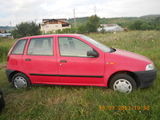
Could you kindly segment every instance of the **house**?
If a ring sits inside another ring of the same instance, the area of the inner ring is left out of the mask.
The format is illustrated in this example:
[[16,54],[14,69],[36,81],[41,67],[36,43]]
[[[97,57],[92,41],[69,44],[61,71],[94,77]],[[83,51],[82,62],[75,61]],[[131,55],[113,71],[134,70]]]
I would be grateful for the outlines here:
[[0,37],[8,37],[12,38],[12,37],[11,33],[0,33]]
[[6,30],[4,29],[0,29],[0,33],[6,33]]
[[39,26],[41,26],[41,30],[43,33],[54,32],[57,30],[62,30],[67,28],[71,28],[71,26],[67,21],[67,19],[43,19],[42,22],[43,23]]
[[125,31],[123,30],[125,29],[120,26],[116,24],[100,24],[100,27],[98,28],[98,32],[102,32],[100,31],[107,32],[112,32]]

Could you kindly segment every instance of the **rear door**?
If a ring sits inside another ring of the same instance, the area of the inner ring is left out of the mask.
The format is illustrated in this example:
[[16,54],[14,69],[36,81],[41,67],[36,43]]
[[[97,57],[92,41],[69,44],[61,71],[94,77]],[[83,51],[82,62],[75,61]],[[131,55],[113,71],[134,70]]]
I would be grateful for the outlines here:
[[55,41],[53,37],[44,37],[42,38],[31,38],[29,43],[28,46],[28,50],[27,48],[26,53],[23,57],[24,71],[26,71],[30,77],[32,83],[41,84],[51,84],[57,82],[58,82],[57,71],[58,73],[58,67],[57,60],[55,52]]
[[21,39],[23,40],[18,40],[11,51],[11,54],[10,52],[8,56],[8,60],[7,69],[9,69],[18,71],[22,71],[22,67],[23,69],[22,64],[22,58],[24,53],[24,49],[27,42],[27,39]]
[[[104,53],[100,51],[99,51],[93,46],[86,43],[81,39],[76,37],[60,36],[58,38],[58,45],[59,53],[58,51],[59,72],[60,80],[63,84],[78,85],[90,85],[103,86],[104,84]],[[89,50],[94,50],[98,52],[99,53],[99,57],[91,57],[87,56],[87,51],[91,51]]]

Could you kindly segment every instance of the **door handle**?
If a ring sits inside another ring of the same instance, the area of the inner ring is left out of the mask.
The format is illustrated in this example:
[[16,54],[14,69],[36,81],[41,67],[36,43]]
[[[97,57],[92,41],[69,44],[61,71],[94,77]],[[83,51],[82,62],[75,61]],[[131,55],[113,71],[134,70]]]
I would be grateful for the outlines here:
[[61,63],[67,63],[67,60],[60,60]]
[[26,58],[25,61],[31,61],[31,59],[30,58]]

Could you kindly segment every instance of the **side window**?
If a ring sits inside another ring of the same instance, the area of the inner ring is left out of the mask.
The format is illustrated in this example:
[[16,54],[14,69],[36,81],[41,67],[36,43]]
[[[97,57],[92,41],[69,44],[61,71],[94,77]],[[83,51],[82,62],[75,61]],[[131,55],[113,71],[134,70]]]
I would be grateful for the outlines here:
[[70,37],[59,37],[59,41],[60,53],[61,56],[68,56],[83,57],[88,57],[87,55],[87,51],[92,50],[92,48],[85,43],[78,39]]
[[24,48],[27,40],[19,40],[16,44],[14,48],[13,49],[11,54],[15,54],[19,55],[23,54]]
[[52,45],[53,38],[33,38],[35,39],[31,39],[28,49],[28,55],[46,55],[50,56],[53,55],[53,43]]

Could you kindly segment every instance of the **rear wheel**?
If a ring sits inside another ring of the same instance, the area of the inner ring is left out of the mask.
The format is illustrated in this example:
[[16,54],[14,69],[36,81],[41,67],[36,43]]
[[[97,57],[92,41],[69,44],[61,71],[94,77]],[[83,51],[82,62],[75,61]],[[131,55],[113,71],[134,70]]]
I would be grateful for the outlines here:
[[26,88],[30,86],[29,78],[24,74],[22,73],[16,73],[12,78],[12,84],[14,87],[18,89],[22,88]]
[[118,74],[114,76],[111,78],[111,80],[109,86],[111,88],[115,91],[121,92],[124,93],[129,93],[136,89],[137,87],[135,80],[130,76],[126,74]]

